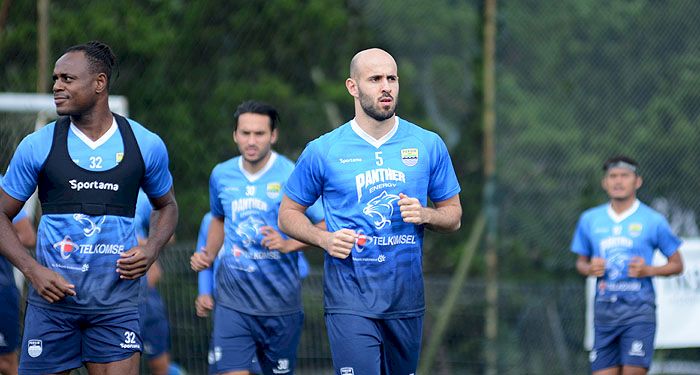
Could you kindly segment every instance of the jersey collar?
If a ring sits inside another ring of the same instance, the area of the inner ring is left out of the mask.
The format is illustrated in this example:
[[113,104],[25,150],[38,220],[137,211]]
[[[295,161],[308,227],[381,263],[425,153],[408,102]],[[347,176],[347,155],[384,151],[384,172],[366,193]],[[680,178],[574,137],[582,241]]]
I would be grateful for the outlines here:
[[611,205],[609,203],[608,206],[607,211],[610,218],[617,223],[619,223],[623,221],[637,211],[640,205],[640,200],[636,199],[632,206],[622,213],[618,214],[613,210]]
[[363,130],[361,128],[357,123],[355,119],[351,120],[350,124],[353,131],[361,138],[376,148],[378,148],[388,141],[398,130],[399,118],[398,116],[395,116],[395,123],[391,130],[385,135],[378,139],[374,138]]
[[239,157],[238,164],[239,168],[241,172],[250,182],[254,182],[263,176],[272,166],[277,159],[278,155],[275,151],[271,151],[271,155],[266,164],[263,168],[256,173],[252,174],[246,170],[243,166],[243,156]]
[[76,126],[71,122],[70,127],[71,132],[82,141],[91,149],[94,150],[96,149],[105,143],[117,132],[118,128],[115,117],[110,127],[101,137],[94,141],[92,140],[86,135]]

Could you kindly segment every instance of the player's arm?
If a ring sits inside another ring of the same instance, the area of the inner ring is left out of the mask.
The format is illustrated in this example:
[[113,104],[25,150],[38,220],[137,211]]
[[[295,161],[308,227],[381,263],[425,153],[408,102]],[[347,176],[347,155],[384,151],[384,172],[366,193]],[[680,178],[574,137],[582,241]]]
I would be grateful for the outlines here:
[[200,271],[210,267],[216,258],[224,242],[224,218],[213,215],[209,226],[205,248],[201,251],[197,251],[191,258],[191,268],[195,271]]
[[143,276],[158,257],[163,247],[171,238],[175,230],[178,219],[178,207],[172,186],[169,191],[164,195],[158,198],[149,198],[154,210],[151,219],[149,234],[145,245],[133,248],[128,251],[121,254],[120,258],[117,262],[117,270],[120,274],[120,278],[127,279],[135,279]]
[[[282,237],[282,235],[271,226],[265,226],[260,228],[264,236],[261,244],[265,247],[271,250],[276,250],[285,253],[302,250],[310,246],[310,244],[305,243],[290,237],[286,239]],[[320,222],[313,225],[320,228],[326,231],[325,219]]]
[[595,257],[591,258],[583,255],[579,255],[576,262],[576,268],[579,273],[584,276],[589,276],[602,277],[605,273],[605,261],[603,258]]
[[28,217],[25,217],[20,220],[13,223],[14,228],[22,245],[26,248],[33,248],[36,244],[36,233]]
[[398,203],[404,222],[411,223],[419,225],[423,224],[430,229],[437,232],[452,232],[458,230],[461,225],[462,208],[458,194],[444,200],[438,202],[434,202],[435,208],[429,207],[423,207],[417,198],[410,197],[400,192]]
[[640,278],[642,277],[663,276],[668,276],[678,274],[683,271],[683,261],[679,251],[677,250],[668,258],[668,262],[666,264],[659,266],[654,266],[646,264],[643,258],[639,257],[633,257],[628,265],[628,276]]
[[278,217],[278,226],[283,232],[301,242],[316,246],[325,249],[331,256],[342,259],[347,258],[350,254],[358,235],[352,230],[348,229],[342,229],[335,232],[330,232],[326,230],[325,225],[321,226],[315,226],[305,214],[307,207],[295,202],[284,194],[280,207]]
[[4,256],[16,267],[22,272],[39,294],[46,300],[51,303],[59,301],[68,295],[75,296],[75,285],[69,283],[57,273],[39,264],[29,253],[23,245],[13,227],[11,219],[15,217],[24,203],[13,198],[0,189],[0,254]]

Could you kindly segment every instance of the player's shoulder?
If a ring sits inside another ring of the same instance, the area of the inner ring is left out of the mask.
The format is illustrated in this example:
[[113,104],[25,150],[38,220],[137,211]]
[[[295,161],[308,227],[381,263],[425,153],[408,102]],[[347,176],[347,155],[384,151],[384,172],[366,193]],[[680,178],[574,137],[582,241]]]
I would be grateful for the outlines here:
[[341,141],[349,139],[348,135],[353,132],[350,122],[346,122],[346,123],[333,130],[323,134],[315,139],[309,142],[306,148],[311,148],[316,150],[320,152],[326,151],[333,146],[336,145]]
[[43,148],[52,143],[56,121],[54,121],[29,134],[23,139],[22,143],[30,145],[43,145]]
[[144,126],[140,123],[130,118],[126,118],[138,142],[140,143],[144,142],[149,143],[162,143],[162,140],[159,135]]
[[276,163],[275,167],[282,169],[293,169],[295,164],[293,161],[284,155],[277,153],[273,151],[275,153],[276,157],[275,163]]
[[398,119],[399,123],[399,131],[407,135],[413,136],[418,138],[425,142],[442,142],[442,138],[436,133],[430,130],[424,128],[416,124],[404,119],[399,117]]
[[640,201],[639,207],[638,209],[638,213],[647,217],[657,222],[665,222],[666,220],[665,216],[643,202]]
[[606,217],[608,214],[608,210],[609,204],[605,203],[586,209],[580,216],[582,221],[591,220],[605,215]]
[[239,162],[240,156],[236,156],[216,164],[212,170],[212,175],[218,175],[226,172],[235,171],[239,171]]

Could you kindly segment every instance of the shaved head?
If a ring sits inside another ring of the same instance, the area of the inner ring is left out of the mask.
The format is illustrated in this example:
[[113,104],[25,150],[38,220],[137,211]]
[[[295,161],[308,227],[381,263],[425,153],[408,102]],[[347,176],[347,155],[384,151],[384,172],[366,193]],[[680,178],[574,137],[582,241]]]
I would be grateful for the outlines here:
[[358,76],[363,69],[373,64],[390,61],[396,67],[396,63],[393,57],[387,52],[378,48],[371,48],[358,52],[352,59],[350,63],[350,77],[354,79],[358,79]]

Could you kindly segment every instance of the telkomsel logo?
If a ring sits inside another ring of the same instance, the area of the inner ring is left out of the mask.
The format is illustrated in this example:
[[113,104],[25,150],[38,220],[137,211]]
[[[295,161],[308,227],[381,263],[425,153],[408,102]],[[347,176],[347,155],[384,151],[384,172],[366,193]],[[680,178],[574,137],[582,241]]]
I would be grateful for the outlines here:
[[63,259],[68,259],[74,250],[78,249],[78,244],[72,241],[70,236],[66,235],[62,240],[53,244],[53,248],[59,250],[60,254]]

